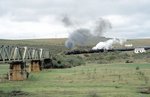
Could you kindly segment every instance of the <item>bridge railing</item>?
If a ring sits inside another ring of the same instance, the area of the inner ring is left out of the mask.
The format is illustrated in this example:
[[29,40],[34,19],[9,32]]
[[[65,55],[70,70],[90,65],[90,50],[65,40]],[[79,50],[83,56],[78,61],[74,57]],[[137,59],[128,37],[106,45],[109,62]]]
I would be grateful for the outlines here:
[[14,61],[21,61],[36,60],[41,60],[45,58],[50,58],[51,56],[49,49],[42,48],[38,48],[28,47],[27,46],[23,47],[18,46],[14,46],[0,45],[0,63],[4,63]]

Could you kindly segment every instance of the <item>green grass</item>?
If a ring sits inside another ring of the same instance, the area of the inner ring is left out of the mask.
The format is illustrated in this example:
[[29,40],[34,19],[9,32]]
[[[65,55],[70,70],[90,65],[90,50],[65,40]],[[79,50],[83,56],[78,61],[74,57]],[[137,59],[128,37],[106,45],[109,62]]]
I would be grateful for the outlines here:
[[[7,92],[14,90],[19,90],[30,93],[29,94],[29,95],[22,97],[150,97],[150,95],[148,94],[144,94],[138,93],[140,87],[146,87],[150,86],[150,64],[146,63],[148,64],[89,64],[72,68],[64,69],[55,69],[43,70],[42,72],[38,73],[31,73],[29,79],[25,81],[8,81],[0,83],[0,90]],[[0,65],[1,70],[2,68],[7,72],[8,70],[5,65]],[[149,78],[147,80],[148,82],[145,81],[145,77]],[[138,65],[140,69],[136,70],[136,68]],[[4,73],[4,70],[2,71],[0,70],[1,73]]]
[[8,71],[5,70],[8,70],[9,66],[8,64],[0,64],[0,74],[4,74]]

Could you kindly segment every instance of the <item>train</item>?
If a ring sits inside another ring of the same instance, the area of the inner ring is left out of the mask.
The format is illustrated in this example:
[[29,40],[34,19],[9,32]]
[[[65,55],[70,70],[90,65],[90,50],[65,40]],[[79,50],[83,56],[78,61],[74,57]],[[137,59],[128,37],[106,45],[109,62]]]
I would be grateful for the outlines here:
[[135,51],[135,53],[138,52],[136,53],[141,53],[147,51],[145,50],[150,50],[150,46],[145,46],[141,47],[137,47],[125,48],[116,48],[112,49],[114,48],[110,49],[100,49],[92,50],[94,49],[88,50],[77,50],[67,51],[63,52],[66,54],[64,55],[69,55],[82,54],[95,53],[109,52],[122,51]]

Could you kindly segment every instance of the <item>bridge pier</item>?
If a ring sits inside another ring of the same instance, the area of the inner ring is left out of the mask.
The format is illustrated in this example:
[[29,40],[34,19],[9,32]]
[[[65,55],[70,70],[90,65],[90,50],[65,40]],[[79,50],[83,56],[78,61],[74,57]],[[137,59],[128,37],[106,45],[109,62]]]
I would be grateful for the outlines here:
[[10,71],[8,75],[8,79],[11,80],[15,81],[19,81],[27,79],[27,78],[29,74],[26,70],[26,63],[22,61],[14,61],[10,63]]
[[38,72],[42,70],[42,64],[41,60],[32,60],[31,63],[30,69],[31,67],[31,72]]

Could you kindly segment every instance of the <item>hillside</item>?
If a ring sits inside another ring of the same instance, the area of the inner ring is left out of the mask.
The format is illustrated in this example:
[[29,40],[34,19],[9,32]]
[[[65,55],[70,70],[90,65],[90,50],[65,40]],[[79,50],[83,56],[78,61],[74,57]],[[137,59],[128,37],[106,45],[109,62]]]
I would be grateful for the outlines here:
[[[6,44],[7,45],[38,45],[39,47],[39,45],[43,46],[54,45],[64,45],[64,44],[67,39],[65,38],[53,38],[51,39],[32,39],[18,40],[10,40],[0,39],[0,45]],[[132,44],[136,46],[141,46],[150,45],[150,39],[131,39],[126,41],[128,42],[126,43]]]
[[150,46],[150,39],[130,39],[132,40],[128,40],[127,43],[130,43],[128,44],[132,43],[134,47],[135,46]]
[[64,43],[66,39],[64,38],[61,38],[57,39],[31,39],[17,40],[8,40],[0,39],[0,44],[3,45],[3,44],[10,45],[28,45],[26,46],[30,45],[29,46],[35,45],[39,46],[39,45],[43,46],[41,45],[64,45]]
[[[52,52],[53,53],[57,54],[56,53],[64,52],[66,49],[67,51],[67,49],[64,44],[66,43],[64,42],[68,39],[64,38],[54,38],[56,39],[52,38],[54,39],[33,39],[17,40],[7,40],[1,39],[0,41],[0,45],[9,45],[24,46],[36,47],[43,48],[49,48]],[[133,46],[150,46],[150,39],[131,39],[133,40],[129,39],[131,40],[127,40],[126,44],[133,44]],[[91,45],[91,46],[80,47],[76,47],[76,48],[85,49],[90,49],[95,45]]]
[[52,54],[55,53],[53,54],[59,53],[66,50],[65,46],[64,45],[66,39],[64,38],[60,38],[62,39],[32,39],[18,40],[7,40],[1,39],[0,41],[0,45],[6,45],[21,46],[27,46],[32,47],[45,48],[49,48],[50,49]]

